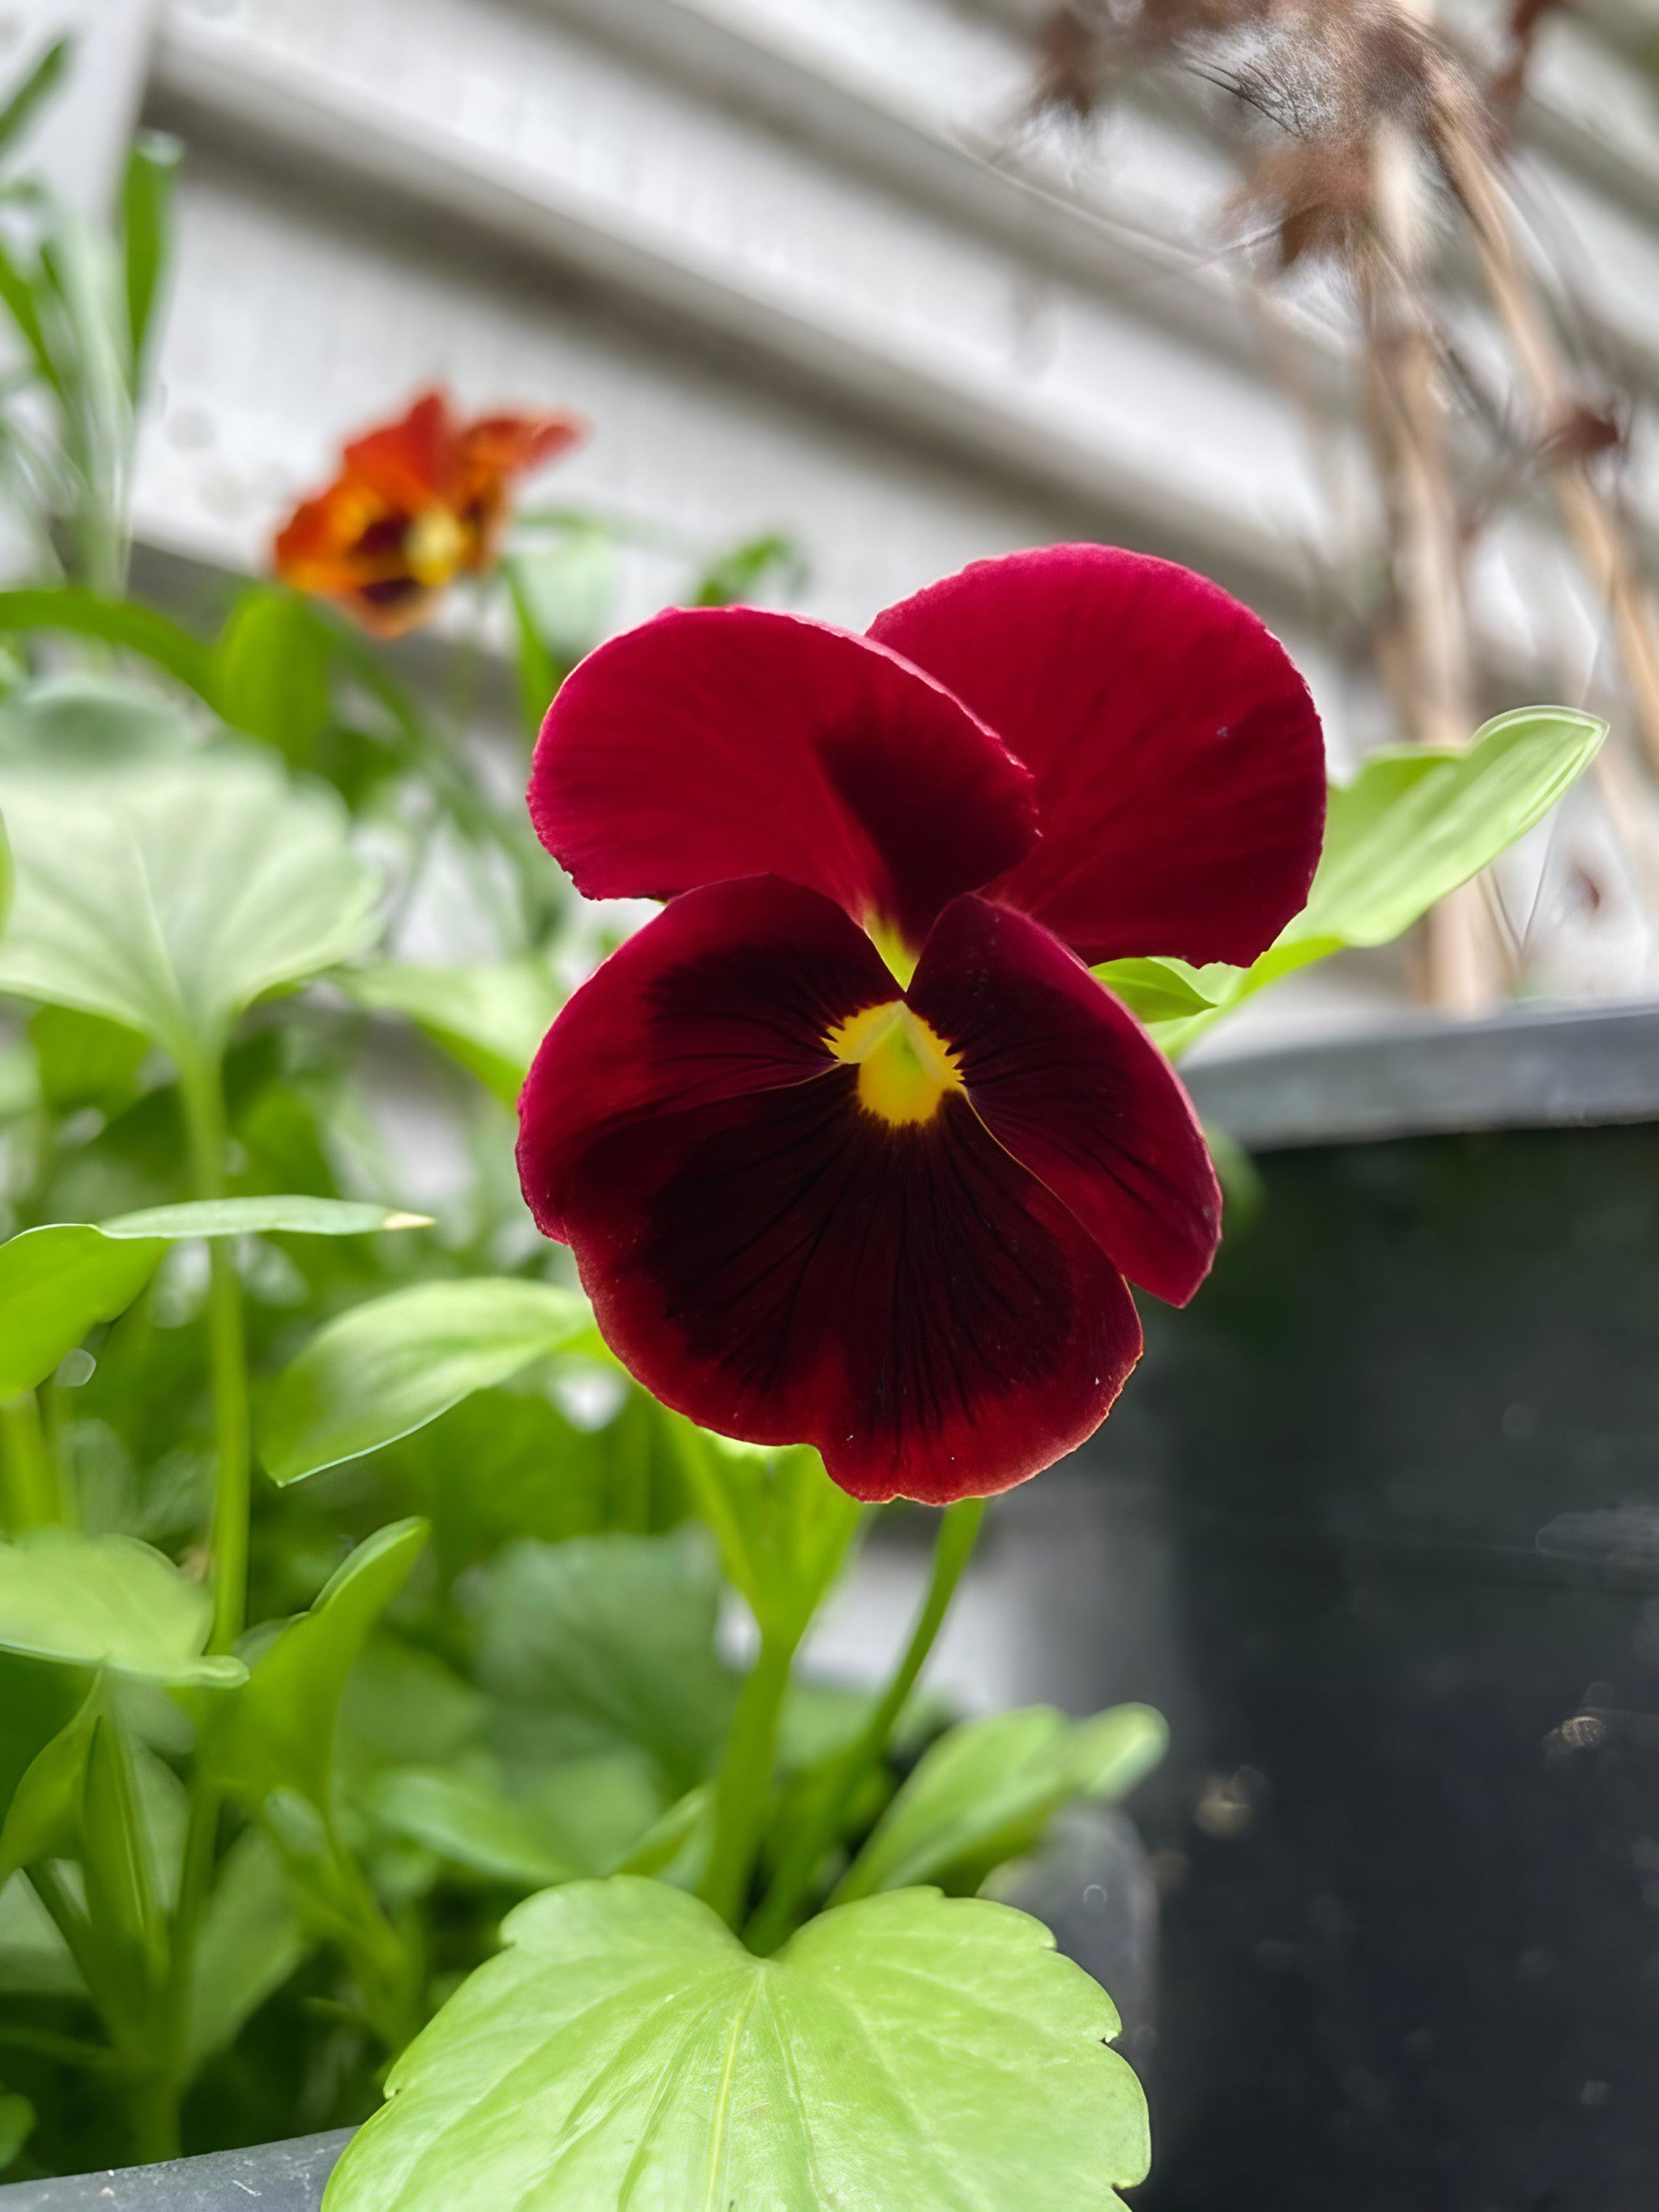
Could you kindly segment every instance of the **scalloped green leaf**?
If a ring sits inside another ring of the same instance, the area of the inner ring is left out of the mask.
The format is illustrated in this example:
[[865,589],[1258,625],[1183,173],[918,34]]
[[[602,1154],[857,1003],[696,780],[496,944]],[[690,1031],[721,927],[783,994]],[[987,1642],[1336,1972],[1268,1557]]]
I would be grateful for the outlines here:
[[502,1924],[507,1949],[471,1977],[392,2068],[386,2103],[347,2148],[325,2193],[324,2212],[485,2212],[533,2202],[568,2212],[808,2211],[839,2205],[852,2212],[963,2212],[967,2207],[1035,2212],[1113,2212],[1148,2166],[1143,2094],[1127,2063],[1105,2046],[1120,2027],[1111,2000],[1086,1973],[1058,1954],[1042,1924],[1006,1907],[921,1890],[875,1898],[819,1916],[769,1960],[750,1954],[708,1907],[667,1885],[622,1876],[550,1890],[516,1909]]
[[378,1449],[421,1428],[472,1392],[504,1382],[522,1368],[580,1343],[584,1351],[599,1351],[589,1306],[580,1291],[507,1277],[418,1284],[355,1307],[319,1330],[278,1379],[268,1399],[259,1438],[262,1459],[272,1480],[282,1486]]
[[94,787],[39,773],[0,772],[0,796],[11,836],[16,875],[14,908],[0,944],[0,991],[107,1018],[143,1031],[184,1066],[222,1049],[237,1018],[261,995],[344,961],[363,948],[374,929],[377,879],[349,848],[344,811],[331,792],[291,787],[272,763],[235,756],[204,756],[176,763],[152,762],[100,780]]
[[226,1656],[204,1656],[211,1622],[211,1598],[204,1586],[186,1577],[161,1553],[134,1538],[116,1534],[92,1536],[56,1527],[40,1528],[0,1545],[0,1648],[84,1669],[100,1669],[171,1686],[233,1687],[247,1679],[240,1660]]

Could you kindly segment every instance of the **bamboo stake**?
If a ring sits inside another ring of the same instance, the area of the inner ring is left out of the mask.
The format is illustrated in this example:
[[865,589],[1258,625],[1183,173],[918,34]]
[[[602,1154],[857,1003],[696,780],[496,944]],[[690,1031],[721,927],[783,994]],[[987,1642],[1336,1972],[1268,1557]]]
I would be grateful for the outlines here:
[[1565,523],[1585,571],[1609,607],[1644,746],[1652,765],[1659,769],[1659,653],[1652,600],[1622,516],[1588,475],[1582,456],[1553,435],[1568,422],[1574,396],[1568,366],[1522,255],[1510,210],[1487,155],[1455,112],[1443,113],[1437,150],[1447,175],[1468,216],[1491,297],[1540,423],[1553,488]]
[[[1376,245],[1362,266],[1360,289],[1365,322],[1370,407],[1380,474],[1391,511],[1396,589],[1402,617],[1401,651],[1393,658],[1396,702],[1409,738],[1428,746],[1462,746],[1474,730],[1471,656],[1462,582],[1459,518],[1446,460],[1447,415],[1440,388],[1438,349],[1425,300],[1430,217],[1422,161],[1414,139],[1404,125],[1389,122],[1376,133],[1372,203]],[[1470,884],[1444,900],[1427,919],[1425,995],[1443,1011],[1466,1016],[1485,1012],[1499,994],[1507,969],[1503,947],[1478,885]],[[1422,14],[1431,0],[1400,0],[1404,13]]]

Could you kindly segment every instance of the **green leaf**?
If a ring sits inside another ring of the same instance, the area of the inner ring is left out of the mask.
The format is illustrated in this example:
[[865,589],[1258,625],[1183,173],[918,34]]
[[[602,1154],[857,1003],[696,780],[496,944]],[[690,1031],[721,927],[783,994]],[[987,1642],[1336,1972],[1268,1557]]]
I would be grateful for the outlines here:
[[268,1401],[260,1439],[263,1461],[274,1482],[286,1484],[409,1435],[474,1391],[503,1382],[520,1369],[592,1336],[591,1311],[580,1292],[510,1277],[422,1283],[355,1307],[320,1329],[278,1379]]
[[1593,715],[1565,708],[1540,707],[1511,711],[1488,722],[1462,752],[1413,747],[1387,749],[1368,756],[1351,784],[1330,787],[1324,848],[1306,907],[1248,970],[1216,965],[1197,971],[1173,963],[1208,1004],[1186,1015],[1152,1016],[1158,1042],[1173,1057],[1203,1034],[1223,1012],[1276,980],[1346,948],[1382,945],[1397,939],[1435,904],[1487,866],[1540,821],[1594,759],[1607,726]]
[[331,793],[291,789],[272,766],[251,759],[207,759],[132,774],[106,787],[100,799],[79,795],[33,778],[0,778],[18,874],[15,908],[0,946],[0,990],[104,1016],[143,1031],[185,1067],[222,1049],[236,1018],[264,993],[332,965],[361,949],[372,929],[376,881],[348,847],[343,811]]
[[200,1922],[191,1956],[185,2071],[192,2076],[210,2057],[231,2045],[252,2013],[288,1979],[309,1948],[291,1882],[274,1844],[259,1828],[246,1829],[225,1855]]
[[50,1858],[75,1856],[80,1846],[83,1823],[85,1773],[94,1735],[95,1712],[89,1700],[41,1750],[16,1783],[0,1833],[0,1891],[21,1870]]
[[36,1006],[27,1024],[38,1071],[40,1096],[53,1110],[65,1115],[89,1105],[111,1112],[121,1110],[138,1097],[140,1070],[150,1050],[149,1041],[137,1032],[103,1018],[61,1006]]
[[210,1595],[149,1546],[124,1535],[87,1536],[63,1528],[42,1528],[0,1546],[0,1648],[88,1669],[99,1669],[170,1686],[234,1686],[246,1676],[240,1661],[224,1656],[204,1656],[212,1611]]
[[1201,972],[1174,959],[1123,959],[1098,965],[1091,972],[1143,1022],[1154,1023],[1183,1018],[1206,1012],[1213,1002],[1202,988]]
[[162,1240],[125,1242],[108,1238],[97,1228],[84,1224],[56,1224],[27,1231],[0,1245],[0,1401],[34,1388],[52,1374],[62,1358],[99,1322],[112,1320],[139,1296],[167,1247]]
[[331,672],[337,646],[333,631],[299,595],[269,586],[255,586],[239,597],[215,650],[216,697],[220,713],[228,723],[273,745],[296,768],[309,764],[331,719]]
[[415,1022],[429,1037],[487,1085],[507,1107],[514,1109],[532,1060],[562,1003],[564,995],[541,963],[525,959],[472,967],[429,967],[393,963],[343,971],[337,980],[352,999],[368,1012],[399,1014]]
[[399,1231],[430,1225],[432,1218],[369,1202],[333,1200],[302,1194],[277,1194],[180,1203],[143,1209],[112,1218],[100,1224],[100,1233],[111,1239],[189,1239],[261,1234],[298,1234],[337,1237]]
[[721,554],[705,568],[695,585],[691,605],[708,607],[755,602],[767,585],[774,583],[781,593],[800,589],[807,579],[807,565],[798,544],[784,534],[770,532],[746,540]]
[[722,1589],[714,1553],[704,1531],[691,1524],[663,1536],[602,1535],[550,1545],[526,1540],[509,1546],[482,1572],[477,1590],[480,1680],[498,1697],[583,1722],[598,1744],[611,1741],[638,1746],[650,1756],[672,1800],[708,1775],[729,1723],[739,1683],[717,1656],[714,1638]]
[[51,42],[0,108],[0,155],[9,152],[15,145],[42,106],[52,98],[66,75],[73,55],[75,41],[70,37],[60,37]]
[[258,1804],[276,1789],[294,1790],[325,1814],[329,1808],[338,1712],[345,1683],[372,1627],[398,1594],[428,1539],[427,1523],[413,1518],[386,1526],[355,1549],[307,1612],[287,1624],[255,1662],[240,1694],[222,1717],[205,1756],[227,1788]]
[[171,703],[132,684],[78,672],[24,683],[0,699],[0,777],[17,771],[61,775],[69,786],[144,764],[177,763],[198,749],[198,733]]
[[798,1637],[843,1565],[867,1510],[830,1481],[817,1450],[806,1446],[773,1450],[719,1437],[677,1415],[669,1423],[695,1502],[717,1539],[726,1574],[748,1602],[763,1632],[789,1640]]
[[79,585],[0,591],[0,634],[25,633],[43,629],[91,637],[141,655],[210,703],[214,696],[214,663],[211,649],[173,620],[138,602],[107,597]]
[[271,1232],[348,1235],[422,1225],[425,1218],[368,1205],[295,1194],[191,1203],[152,1208],[116,1218],[102,1224],[60,1224],[29,1230],[0,1245],[0,1401],[35,1387],[52,1373],[65,1352],[81,1342],[93,1325],[113,1319],[137,1297],[171,1241]]
[[1161,1759],[1168,1739],[1164,1722],[1149,1707],[1125,1705],[1077,1724],[1050,1706],[1024,1709],[953,1728],[932,1746],[895,1798],[836,1893],[837,1902],[901,1888],[959,1868],[969,1887],[991,1866],[1031,1846],[1048,1819],[1073,1797],[1107,1798],[1122,1796]]
[[60,1666],[0,1650],[0,1820],[3,1820],[21,1779],[36,1757],[70,1720],[83,1701],[88,1685],[87,1680]]
[[373,1780],[364,1795],[367,1809],[383,1827],[425,1846],[441,1858],[489,1879],[531,1889],[574,1880],[583,1869],[573,1863],[534,1813],[479,1778],[444,1770],[400,1769],[386,1771]]
[[503,562],[518,629],[520,702],[526,727],[534,733],[563,677],[604,635],[613,614],[619,570],[615,536],[600,526],[576,526],[553,544],[520,544]]
[[0,2089],[0,2172],[14,2161],[24,2148],[34,2124],[36,2116],[33,2104],[21,2094]]
[[1439,900],[1490,864],[1540,821],[1588,766],[1605,738],[1607,725],[1592,715],[1559,707],[1511,711],[1486,724],[1466,751],[1435,753],[1398,748],[1369,757],[1351,784],[1332,790],[1323,853],[1307,906],[1282,935],[1281,946],[1331,938],[1346,945],[1377,945],[1392,941]]
[[474,1974],[392,2068],[386,2103],[346,2148],[324,2198],[327,2212],[483,2212],[535,2201],[574,2212],[672,2211],[814,2212],[817,2207],[902,2208],[902,2212],[1109,2212],[1148,2166],[1145,2102],[1130,2068],[1103,2044],[1120,2027],[1111,2000],[1081,1969],[1058,1956],[1041,1924],[1006,1907],[917,1891],[872,1899],[811,1921],[771,1960],[751,1956],[708,1906],[665,1885],[626,1876],[551,1890],[517,1908],[502,1925],[508,1948]]
[[149,131],[141,132],[131,149],[125,173],[122,198],[122,256],[132,389],[142,390],[155,313],[170,256],[173,198],[184,151],[179,140],[167,134]]

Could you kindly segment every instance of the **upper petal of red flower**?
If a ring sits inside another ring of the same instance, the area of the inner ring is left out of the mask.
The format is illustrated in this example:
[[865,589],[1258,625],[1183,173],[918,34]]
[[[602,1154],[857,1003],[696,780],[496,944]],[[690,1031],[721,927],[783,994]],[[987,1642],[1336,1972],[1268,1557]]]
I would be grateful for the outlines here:
[[1209,580],[1164,562],[1099,545],[1060,546],[976,563],[883,613],[869,634],[936,677],[1001,738],[1036,776],[1041,839],[990,888],[992,895],[1032,915],[1091,962],[1143,954],[1248,964],[1304,903],[1320,849],[1326,795],[1320,723],[1304,682],[1281,647],[1255,616]]
[[881,647],[821,623],[765,610],[736,608],[671,611],[601,647],[579,666],[553,701],[537,748],[528,795],[540,838],[587,895],[666,897],[725,878],[769,872],[826,893],[860,921],[890,927],[915,947],[948,901],[1018,862],[1034,835],[1030,779],[995,736],[936,682]]

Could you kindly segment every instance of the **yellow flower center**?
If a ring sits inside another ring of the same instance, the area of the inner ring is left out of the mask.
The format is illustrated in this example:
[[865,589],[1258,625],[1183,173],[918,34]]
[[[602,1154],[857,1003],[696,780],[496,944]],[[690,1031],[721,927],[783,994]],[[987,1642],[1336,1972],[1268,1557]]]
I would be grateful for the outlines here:
[[466,537],[460,522],[449,508],[436,504],[422,510],[410,525],[404,538],[404,555],[410,574],[423,586],[436,587],[447,583],[459,568],[466,550]]
[[825,1043],[838,1060],[858,1066],[858,1098],[866,1110],[894,1126],[921,1124],[933,1119],[946,1091],[963,1088],[956,1057],[930,1026],[902,1001],[896,1000],[862,1010],[830,1032]]

